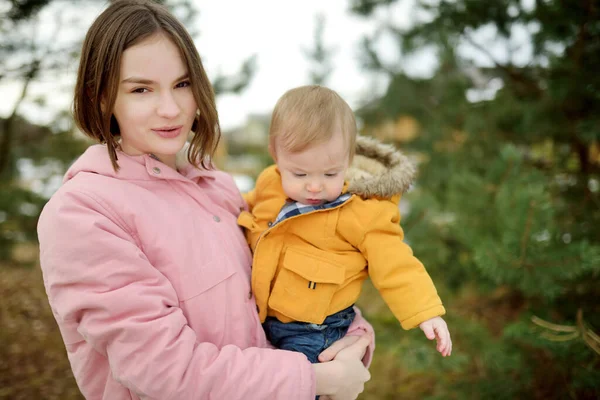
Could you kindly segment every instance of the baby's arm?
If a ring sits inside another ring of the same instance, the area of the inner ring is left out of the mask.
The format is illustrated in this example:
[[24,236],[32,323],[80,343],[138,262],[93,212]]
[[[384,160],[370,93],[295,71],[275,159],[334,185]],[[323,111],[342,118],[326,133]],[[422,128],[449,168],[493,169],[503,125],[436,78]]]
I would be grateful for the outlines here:
[[437,344],[436,349],[445,357],[451,355],[452,349],[452,343],[449,331],[446,322],[440,317],[434,317],[419,324],[419,326],[423,331],[426,337],[430,340],[437,339]]
[[387,200],[366,200],[364,205],[371,204],[371,208],[364,213],[378,211],[371,218],[363,229],[364,234],[357,246],[368,262],[368,270],[370,278],[404,329],[413,329],[423,322],[446,313],[435,287],[431,278],[420,261],[413,254],[412,250],[403,240],[403,231],[399,224],[400,220],[399,210],[395,202]]
[[[409,329],[418,325],[430,340],[437,339],[437,351],[445,357],[451,355],[452,345],[449,331],[446,323],[441,317],[445,312],[434,285],[421,262],[414,256],[411,249],[403,240],[403,231],[399,224],[400,217],[398,209],[394,202],[381,201],[382,212],[374,221],[373,225],[378,230],[367,230],[364,243],[368,244],[369,264],[370,275],[395,314],[401,322],[404,328]],[[379,253],[373,251],[375,246],[386,249],[391,249],[397,254],[389,254],[389,258],[381,258]]]

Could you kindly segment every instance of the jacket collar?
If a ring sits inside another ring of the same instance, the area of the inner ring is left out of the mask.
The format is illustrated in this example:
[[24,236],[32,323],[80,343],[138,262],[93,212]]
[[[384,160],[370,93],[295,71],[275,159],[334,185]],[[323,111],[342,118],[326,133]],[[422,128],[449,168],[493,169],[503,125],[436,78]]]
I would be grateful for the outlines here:
[[[150,180],[161,179],[180,180],[184,181],[189,180],[196,180],[200,178],[214,179],[216,171],[212,170],[205,170],[194,167],[187,161],[186,156],[178,156],[176,163],[179,172],[166,165],[156,158],[149,154],[133,156],[117,151],[119,170],[115,172],[110,161],[106,145],[92,145],[84,152],[68,170],[63,180],[65,182],[71,179],[79,173],[85,172],[98,174],[122,180]],[[187,146],[183,148],[180,153],[187,151]]]

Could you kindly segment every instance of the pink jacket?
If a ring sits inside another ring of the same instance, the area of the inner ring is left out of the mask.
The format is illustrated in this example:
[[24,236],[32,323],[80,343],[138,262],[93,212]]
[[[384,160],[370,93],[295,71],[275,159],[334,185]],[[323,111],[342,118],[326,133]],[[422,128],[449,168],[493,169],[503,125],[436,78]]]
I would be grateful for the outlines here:
[[[246,206],[231,178],[223,172],[199,170],[188,165],[180,168],[181,174],[147,155],[131,157],[119,152],[120,172],[114,173],[104,145],[90,147],[68,171],[63,185],[47,204],[40,217],[38,229],[44,282],[51,306],[64,340],[71,365],[80,390],[87,399],[307,399],[315,399],[315,379],[312,367],[303,354],[272,349],[265,337],[256,310],[255,300],[250,289],[251,255],[241,229],[236,224],[237,216]],[[360,316],[351,330],[372,329]]]

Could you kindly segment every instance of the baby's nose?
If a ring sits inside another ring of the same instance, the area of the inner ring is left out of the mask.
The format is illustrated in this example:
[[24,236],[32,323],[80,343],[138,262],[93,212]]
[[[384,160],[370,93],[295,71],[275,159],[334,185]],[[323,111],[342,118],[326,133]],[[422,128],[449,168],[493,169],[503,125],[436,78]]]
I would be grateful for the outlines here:
[[322,185],[318,182],[312,182],[308,184],[307,189],[309,192],[314,193],[320,192],[322,188]]

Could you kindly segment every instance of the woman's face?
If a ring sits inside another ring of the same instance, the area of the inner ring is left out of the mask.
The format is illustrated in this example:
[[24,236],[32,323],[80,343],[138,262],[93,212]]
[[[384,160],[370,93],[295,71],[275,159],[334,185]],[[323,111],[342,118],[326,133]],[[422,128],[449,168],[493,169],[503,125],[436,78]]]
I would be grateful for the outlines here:
[[119,86],[113,113],[118,123],[121,134],[121,148],[126,154],[137,155],[152,153],[158,157],[162,162],[175,168],[175,155],[184,145],[198,109],[192,92],[187,68],[181,57],[179,50],[170,40],[163,35],[157,34],[125,50],[122,57]]

